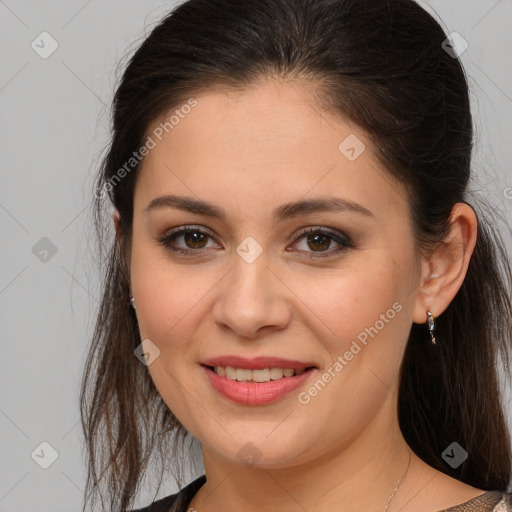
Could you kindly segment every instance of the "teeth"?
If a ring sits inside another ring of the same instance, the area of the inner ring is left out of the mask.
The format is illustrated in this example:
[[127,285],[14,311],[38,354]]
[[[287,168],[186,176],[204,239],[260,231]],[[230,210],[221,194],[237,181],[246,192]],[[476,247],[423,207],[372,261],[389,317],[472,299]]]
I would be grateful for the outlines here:
[[229,379],[244,382],[248,381],[263,382],[267,382],[271,380],[278,380],[284,377],[290,377],[302,374],[305,370],[305,368],[295,370],[290,368],[286,368],[284,369],[275,367],[255,370],[236,368],[228,366],[224,367],[220,366],[215,366],[214,370],[219,376],[228,378]]
[[283,377],[283,370],[280,368],[272,368],[269,370],[270,378],[270,379],[275,380],[279,379]]
[[246,381],[251,379],[252,374],[252,370],[248,369],[241,369],[237,368],[236,370],[235,368],[236,380],[239,381]]
[[[256,381],[257,382],[266,382],[270,380],[271,380],[270,373],[270,369],[266,368],[268,369],[250,370],[243,370],[249,372],[249,374],[252,374],[252,380]],[[241,370],[237,370],[237,376],[239,371]]]
[[236,380],[237,373],[235,368],[229,366],[224,368],[225,373],[225,377],[232,380]]

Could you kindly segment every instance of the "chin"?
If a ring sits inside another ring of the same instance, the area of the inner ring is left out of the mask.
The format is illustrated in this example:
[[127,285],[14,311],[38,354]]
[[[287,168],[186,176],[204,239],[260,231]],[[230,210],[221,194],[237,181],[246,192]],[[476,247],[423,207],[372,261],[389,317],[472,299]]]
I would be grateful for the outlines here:
[[282,439],[276,436],[272,439],[269,438],[266,430],[260,437],[256,436],[233,436],[230,440],[228,445],[224,446],[216,446],[208,448],[218,456],[228,460],[232,463],[255,469],[282,469],[292,467],[306,462],[306,458],[304,454],[304,446],[300,439],[290,439],[290,436],[285,436],[289,442],[287,443]]

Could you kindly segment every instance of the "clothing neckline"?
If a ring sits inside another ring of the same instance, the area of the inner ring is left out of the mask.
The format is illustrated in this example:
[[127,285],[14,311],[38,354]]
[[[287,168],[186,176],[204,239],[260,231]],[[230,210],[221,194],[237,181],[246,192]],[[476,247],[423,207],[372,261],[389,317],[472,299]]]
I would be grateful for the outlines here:
[[[481,494],[462,503],[441,510],[436,512],[457,512],[458,508],[481,504],[481,500],[488,500],[490,505],[492,499],[496,499],[495,505],[499,503],[498,498],[503,498],[506,494],[496,490],[492,490],[488,491],[485,491]],[[199,490],[206,482],[206,474],[202,474],[179,491],[178,496],[182,497],[183,503],[183,510],[189,510],[191,502]]]

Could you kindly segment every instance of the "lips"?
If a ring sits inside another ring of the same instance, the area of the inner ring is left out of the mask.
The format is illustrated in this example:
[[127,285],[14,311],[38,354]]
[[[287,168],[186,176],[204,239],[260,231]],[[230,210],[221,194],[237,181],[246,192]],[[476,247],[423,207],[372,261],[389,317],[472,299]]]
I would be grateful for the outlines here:
[[317,366],[314,362],[294,360],[268,356],[262,356],[255,358],[246,358],[239,356],[220,356],[205,360],[200,363],[204,366],[213,367],[221,366],[224,367],[230,366],[231,367],[255,370],[269,368],[290,368],[296,370],[305,369],[311,367],[317,368]]
[[[304,384],[317,372],[318,367],[314,362],[297,360],[268,356],[262,356],[255,358],[246,358],[239,356],[219,356],[205,360],[200,363],[207,378],[214,389],[230,401],[253,406],[270,404],[283,398]],[[254,380],[246,380],[253,370],[267,370],[271,371],[271,380],[268,380],[268,376],[258,375],[268,372],[257,372],[252,373]],[[241,374],[242,381],[235,380],[232,375],[224,375],[224,371],[232,374],[235,369],[237,377]],[[277,368],[283,370],[279,376]]]

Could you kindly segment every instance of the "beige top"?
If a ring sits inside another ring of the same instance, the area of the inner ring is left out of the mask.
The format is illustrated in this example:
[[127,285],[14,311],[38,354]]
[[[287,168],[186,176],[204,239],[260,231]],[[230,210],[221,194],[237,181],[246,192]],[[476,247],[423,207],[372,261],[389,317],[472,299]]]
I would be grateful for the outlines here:
[[[192,499],[199,489],[206,481],[206,476],[203,474],[176,493],[156,501],[146,507],[129,512],[194,512],[194,510],[189,511],[188,507]],[[459,505],[445,509],[438,512],[512,512],[512,494],[507,494],[497,491],[488,491],[481,495]]]

